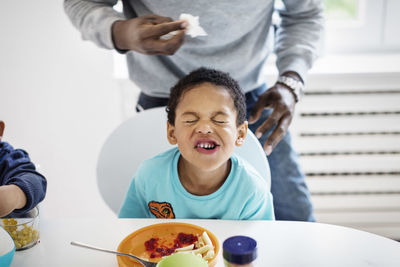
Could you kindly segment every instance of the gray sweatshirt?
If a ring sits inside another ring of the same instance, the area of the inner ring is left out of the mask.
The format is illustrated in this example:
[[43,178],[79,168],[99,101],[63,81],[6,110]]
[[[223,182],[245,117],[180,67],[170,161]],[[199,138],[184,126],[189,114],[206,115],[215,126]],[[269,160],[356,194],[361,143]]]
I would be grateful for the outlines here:
[[[188,13],[199,17],[200,25],[209,35],[193,38],[186,36],[184,44],[173,56],[161,56],[145,55],[131,50],[126,53],[130,79],[138,85],[142,92],[150,96],[163,97],[168,97],[170,88],[184,75],[201,66],[214,68],[228,73],[237,80],[245,92],[255,89],[265,82],[265,63],[269,54],[275,52],[277,56],[277,67],[280,74],[286,71],[296,71],[305,81],[305,76],[316,56],[317,47],[323,30],[323,8],[321,0],[283,0],[284,6],[279,10],[280,22],[275,33],[275,44],[272,52],[268,43],[268,39],[274,8],[274,0],[216,0],[212,1],[202,0],[192,1],[186,0],[126,0],[127,4],[133,9],[137,16],[155,14],[178,19],[181,13]],[[80,30],[83,39],[92,41],[102,48],[115,49],[111,37],[111,27],[114,22],[125,18],[123,14],[117,12],[112,8],[118,0],[64,0],[64,8],[72,23]]]

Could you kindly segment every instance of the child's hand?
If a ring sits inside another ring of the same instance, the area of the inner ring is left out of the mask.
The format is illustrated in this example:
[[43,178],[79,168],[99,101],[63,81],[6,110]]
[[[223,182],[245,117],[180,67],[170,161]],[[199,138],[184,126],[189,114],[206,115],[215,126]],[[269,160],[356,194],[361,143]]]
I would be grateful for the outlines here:
[[0,141],[1,141],[3,134],[5,126],[4,122],[0,120]]
[[26,204],[26,198],[25,194],[18,186],[14,185],[3,185],[5,186],[0,186],[0,218],[9,214],[14,210],[23,208]]

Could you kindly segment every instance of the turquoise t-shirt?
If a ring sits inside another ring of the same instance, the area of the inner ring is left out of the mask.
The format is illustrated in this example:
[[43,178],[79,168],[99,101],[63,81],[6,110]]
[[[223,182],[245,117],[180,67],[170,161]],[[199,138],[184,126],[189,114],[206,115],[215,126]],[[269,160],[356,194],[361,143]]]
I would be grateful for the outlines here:
[[139,168],[136,175],[132,181],[119,214],[119,218],[166,218],[209,219],[250,220],[275,220],[272,197],[266,182],[251,165],[236,155],[231,155],[231,171],[223,185],[215,192],[209,195],[198,196],[190,193],[182,186],[178,174],[178,161],[181,154],[176,147],[143,162]]

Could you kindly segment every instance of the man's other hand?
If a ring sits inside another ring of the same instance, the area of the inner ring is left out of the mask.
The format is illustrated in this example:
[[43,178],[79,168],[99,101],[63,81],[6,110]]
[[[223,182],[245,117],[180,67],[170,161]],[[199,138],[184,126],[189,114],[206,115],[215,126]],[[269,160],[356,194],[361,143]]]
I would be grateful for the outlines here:
[[251,112],[251,115],[249,119],[249,123],[254,123],[260,118],[262,111],[266,108],[272,108],[273,110],[269,117],[259,126],[255,132],[256,137],[260,138],[264,133],[276,126],[266,141],[264,145],[264,150],[267,155],[270,155],[272,151],[281,140],[283,139],[287,132],[290,124],[294,115],[295,105],[296,104],[295,97],[291,90],[284,85],[277,82],[273,87],[270,88],[261,95],[259,97]]

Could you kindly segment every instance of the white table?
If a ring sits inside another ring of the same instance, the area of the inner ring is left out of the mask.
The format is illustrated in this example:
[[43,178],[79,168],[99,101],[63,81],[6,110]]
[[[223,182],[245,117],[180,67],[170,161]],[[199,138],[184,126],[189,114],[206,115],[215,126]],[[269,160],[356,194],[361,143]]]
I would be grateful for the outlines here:
[[[22,267],[33,266],[44,267],[51,266],[57,267],[64,266],[73,267],[80,266],[84,267],[93,266],[117,267],[116,255],[81,248],[70,245],[70,241],[78,241],[110,249],[116,249],[125,236],[138,229],[151,224],[172,221],[186,222],[199,225],[213,232],[221,243],[231,235],[248,235],[257,240],[259,249],[259,266],[353,266],[400,266],[400,243],[383,237],[349,228],[325,224],[300,222],[268,221],[233,221],[211,220],[174,220],[140,219],[66,219],[64,220],[42,220],[40,224],[41,238],[39,244],[27,250],[16,252],[11,267]],[[217,267],[223,267],[222,255],[220,252]]]

